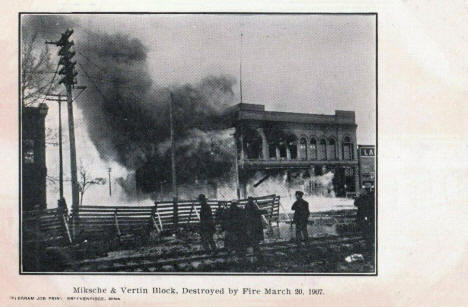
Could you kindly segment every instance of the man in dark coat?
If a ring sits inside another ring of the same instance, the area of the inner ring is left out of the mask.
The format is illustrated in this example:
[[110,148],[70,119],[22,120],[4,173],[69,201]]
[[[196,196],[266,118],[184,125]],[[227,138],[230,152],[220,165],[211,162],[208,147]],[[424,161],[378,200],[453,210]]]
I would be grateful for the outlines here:
[[262,216],[261,212],[257,205],[254,201],[252,197],[248,197],[248,202],[245,207],[245,221],[246,223],[245,228],[248,239],[248,246],[252,246],[255,255],[260,259],[261,255],[259,246],[259,242],[263,241],[264,239]]
[[207,204],[207,200],[205,194],[200,194],[199,199],[201,207],[200,212],[200,229],[201,241],[203,246],[206,251],[210,251],[215,252],[216,250],[216,245],[214,241],[213,236],[216,231],[215,223],[212,214],[211,207]]
[[364,237],[368,242],[370,247],[374,242],[375,213],[375,199],[374,192],[363,189],[361,193],[357,199],[356,197],[354,204],[357,208],[356,221],[361,232]]
[[240,254],[244,254],[247,246],[247,239],[245,231],[245,213],[243,209],[238,207],[238,200],[233,200],[229,210],[227,210],[226,222],[225,243],[225,248],[233,250]]
[[304,193],[301,191],[297,191],[295,194],[297,200],[294,203],[291,208],[294,212],[294,217],[293,221],[296,225],[296,240],[298,245],[302,244],[301,243],[301,238],[307,245],[308,241],[308,233],[307,228],[308,218],[310,214],[308,202],[302,199]]
[[67,214],[68,212],[66,201],[64,198],[60,198],[58,201],[58,208],[59,212],[61,212],[63,214]]
[[362,232],[365,232],[366,228],[365,226],[367,218],[367,213],[368,209],[366,205],[366,200],[365,200],[367,192],[364,188],[360,194],[354,201],[354,204],[356,208],[357,206],[356,222],[359,228]]

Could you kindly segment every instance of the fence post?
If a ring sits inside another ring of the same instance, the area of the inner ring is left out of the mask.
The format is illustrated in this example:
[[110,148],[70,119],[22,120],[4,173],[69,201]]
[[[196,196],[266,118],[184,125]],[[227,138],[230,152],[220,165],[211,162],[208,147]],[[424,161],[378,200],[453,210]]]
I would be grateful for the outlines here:
[[65,213],[61,213],[61,218],[62,224],[65,230],[65,234],[68,242],[70,244],[72,244],[73,241],[70,232],[69,227],[67,222]]
[[188,223],[187,221],[188,226],[190,226],[192,213],[193,211],[195,202],[193,203],[192,203],[188,219]]
[[116,230],[117,235],[119,238],[120,239],[121,234],[118,222],[118,218],[117,215],[118,209],[116,208],[114,212],[114,223]]
[[174,197],[173,200],[173,221],[174,229],[175,233],[177,233],[178,227],[178,204],[177,197]]
[[157,224],[156,222],[156,218],[157,208],[158,204],[156,200],[154,203],[155,204],[153,209],[152,210],[151,219],[153,227],[159,232],[161,232],[162,228],[160,229]]
[[34,236],[35,240],[34,244],[35,248],[35,267],[36,271],[40,271],[40,259],[41,255],[40,250],[40,226],[41,214],[38,210],[38,214],[37,217],[35,221],[35,232]]

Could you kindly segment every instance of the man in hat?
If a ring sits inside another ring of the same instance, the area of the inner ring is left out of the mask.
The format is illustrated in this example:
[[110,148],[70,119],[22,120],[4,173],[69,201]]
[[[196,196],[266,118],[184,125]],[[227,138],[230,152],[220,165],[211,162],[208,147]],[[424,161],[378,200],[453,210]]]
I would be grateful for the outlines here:
[[236,251],[236,254],[243,255],[247,246],[247,240],[245,230],[245,213],[243,209],[238,206],[239,204],[238,200],[233,200],[230,207],[227,211],[226,221],[225,242],[225,246],[228,250],[232,251]]
[[264,240],[263,226],[262,219],[262,214],[260,210],[252,197],[248,197],[248,202],[245,207],[245,230],[247,235],[248,241],[248,245],[252,247],[255,255],[256,255],[258,260],[262,260],[262,257],[259,246],[259,243]]
[[296,240],[298,245],[301,245],[301,238],[307,245],[308,241],[308,237],[307,226],[308,218],[310,214],[308,202],[302,199],[304,193],[302,191],[298,191],[295,193],[296,199],[291,209],[294,211],[294,217],[293,221],[296,225]]
[[205,194],[200,194],[198,198],[201,206],[200,213],[200,229],[201,241],[203,246],[206,251],[210,251],[215,252],[216,250],[216,245],[214,241],[213,236],[216,231],[216,226],[212,214],[211,207],[207,204],[207,200]]

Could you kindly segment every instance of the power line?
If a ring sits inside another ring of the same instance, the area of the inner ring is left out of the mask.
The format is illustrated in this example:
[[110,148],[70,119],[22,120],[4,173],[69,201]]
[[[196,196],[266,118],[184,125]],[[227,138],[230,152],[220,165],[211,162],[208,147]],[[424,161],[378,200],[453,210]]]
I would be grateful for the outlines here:
[[23,70],[24,73],[31,74],[53,74],[56,72],[52,71],[33,71]]
[[[95,76],[88,76],[89,78],[97,81],[101,81],[102,83],[113,84],[115,84],[113,83],[120,80],[118,79],[110,79],[102,78]],[[134,89],[137,87],[133,86],[128,86],[119,84],[118,86],[123,88]]]
[[[95,82],[92,81],[92,79],[100,81],[106,82],[105,79],[90,76],[90,74],[86,72],[86,71],[83,66],[79,62],[78,64],[81,68],[81,69],[85,74],[88,79],[94,86],[105,101],[108,102],[108,100],[102,92],[95,83]],[[128,93],[138,100],[142,100],[143,98],[144,97],[139,97],[134,94],[134,93],[130,91]],[[117,86],[129,89],[134,89],[135,87],[120,85]],[[100,70],[104,73],[105,73],[101,68]],[[100,68],[96,65],[97,68],[99,69]],[[107,82],[111,82],[113,81],[109,81]]]
[[80,95],[85,91],[83,89],[77,96],[73,98],[73,101],[76,101]]
[[[50,80],[50,85],[46,93],[46,95],[48,95],[54,83],[54,81],[58,71],[60,65],[58,64],[57,63],[56,69],[53,76],[51,82]],[[42,101],[41,103],[45,103],[44,102],[46,98],[46,96],[45,96]]]
[[[97,86],[94,82],[91,82],[94,86],[103,99],[107,102],[108,102],[107,98],[105,96]],[[89,75],[82,65],[79,62],[78,64],[81,68],[81,69],[84,73],[87,78],[91,81],[91,77],[90,79]]]
[[[104,72],[107,73],[107,69],[100,67],[100,65],[99,65],[81,52],[79,51],[77,51],[78,54],[83,57],[89,62],[94,65],[99,69]],[[120,69],[121,71],[131,73],[139,73],[139,71],[134,70],[130,70]]]

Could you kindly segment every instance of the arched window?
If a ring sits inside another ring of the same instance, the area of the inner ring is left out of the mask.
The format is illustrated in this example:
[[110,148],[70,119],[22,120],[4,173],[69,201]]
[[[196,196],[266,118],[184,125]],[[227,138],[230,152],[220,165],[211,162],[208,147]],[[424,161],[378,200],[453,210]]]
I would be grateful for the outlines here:
[[328,160],[336,160],[336,143],[334,139],[333,138],[329,138],[327,146],[327,156]]
[[324,139],[320,139],[318,147],[318,160],[327,160],[326,147],[326,140]]
[[244,129],[244,139],[243,137],[245,149],[247,159],[260,159],[262,156],[262,141],[261,137],[258,132],[254,129]]
[[290,154],[290,159],[295,160],[297,159],[298,155],[297,137],[293,135],[289,135],[287,139],[287,144]]
[[300,137],[299,151],[299,155],[301,160],[307,160],[307,142],[305,138],[303,136],[301,139]]
[[282,159],[286,159],[287,157],[286,141],[283,139],[278,142],[279,154],[280,158]]
[[346,136],[344,139],[343,144],[343,159],[346,160],[352,160],[353,158],[353,145],[351,141],[350,137]]
[[312,137],[310,141],[309,150],[309,159],[313,160],[317,160],[317,143],[316,139]]
[[270,159],[274,159],[278,158],[276,156],[276,149],[277,147],[275,142],[271,141],[268,142],[268,147],[269,157]]

